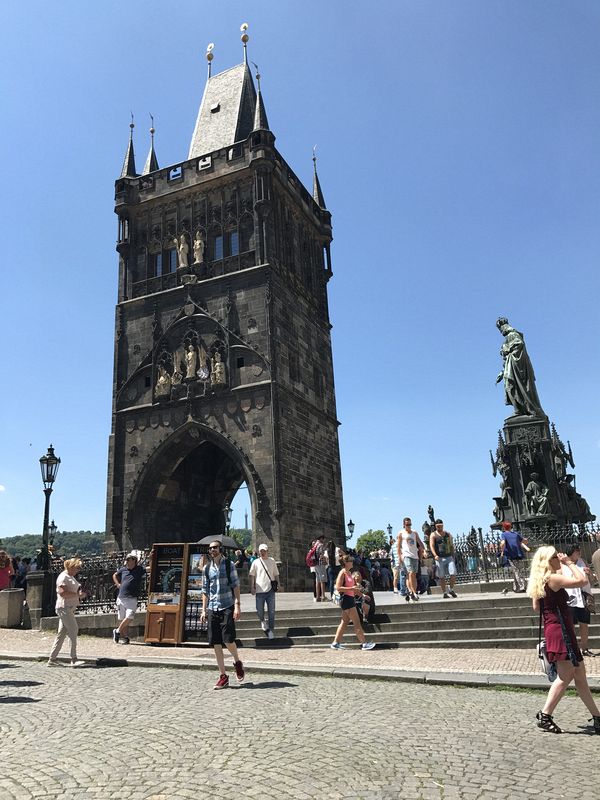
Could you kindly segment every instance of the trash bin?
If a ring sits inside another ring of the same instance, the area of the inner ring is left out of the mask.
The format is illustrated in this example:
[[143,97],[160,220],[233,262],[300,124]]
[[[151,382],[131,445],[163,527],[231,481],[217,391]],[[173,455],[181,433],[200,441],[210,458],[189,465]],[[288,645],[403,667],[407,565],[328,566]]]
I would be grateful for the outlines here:
[[23,604],[25,597],[24,589],[20,588],[18,589],[7,589],[0,591],[0,628],[15,628],[21,626],[23,608]]

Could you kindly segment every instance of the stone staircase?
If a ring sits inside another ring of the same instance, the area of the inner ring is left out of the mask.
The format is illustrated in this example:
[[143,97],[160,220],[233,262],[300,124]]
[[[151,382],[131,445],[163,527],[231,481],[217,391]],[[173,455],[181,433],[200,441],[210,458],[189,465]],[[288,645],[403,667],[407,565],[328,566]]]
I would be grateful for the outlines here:
[[[532,611],[530,599],[526,597],[484,598],[473,600],[437,600],[429,598],[413,605],[398,601],[378,607],[374,623],[364,625],[367,637],[382,647],[515,648],[528,649],[536,646],[538,635],[538,615]],[[255,614],[246,611],[236,625],[238,641],[241,647],[262,648],[324,646],[332,642],[340,617],[340,609],[328,603],[303,610],[281,610],[276,613],[276,638],[270,641],[261,629]],[[593,615],[590,627],[590,649],[600,649],[600,626]],[[349,628],[345,641],[350,645],[357,641]]]

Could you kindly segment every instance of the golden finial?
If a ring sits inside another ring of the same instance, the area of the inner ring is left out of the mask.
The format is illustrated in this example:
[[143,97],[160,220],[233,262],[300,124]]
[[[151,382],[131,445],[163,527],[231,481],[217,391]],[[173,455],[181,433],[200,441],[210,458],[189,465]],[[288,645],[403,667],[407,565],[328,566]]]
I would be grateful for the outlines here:
[[244,52],[244,63],[247,64],[247,42],[249,41],[249,37],[247,33],[248,27],[248,23],[244,22],[240,28],[241,34],[242,32],[241,40],[243,44]]
[[132,137],[133,130],[135,126],[134,121],[134,116],[133,112],[130,112],[131,116],[131,122],[129,126],[130,128],[130,137]]
[[154,134],[155,132],[153,116],[152,114],[149,114],[151,121],[151,125],[150,132],[152,140],[152,144],[153,142]]
[[214,43],[210,42],[207,46],[206,55],[206,59],[208,63],[208,77],[211,78],[211,63],[214,57],[213,51],[214,49]]

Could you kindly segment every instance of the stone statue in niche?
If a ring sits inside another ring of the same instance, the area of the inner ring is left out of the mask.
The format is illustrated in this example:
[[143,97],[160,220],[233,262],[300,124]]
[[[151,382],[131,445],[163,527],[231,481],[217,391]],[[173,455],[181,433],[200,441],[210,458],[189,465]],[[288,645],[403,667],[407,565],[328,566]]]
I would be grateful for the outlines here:
[[188,268],[188,258],[189,248],[185,234],[181,233],[179,239],[173,239],[176,246],[178,255],[178,269],[184,269]]
[[204,254],[205,244],[200,231],[198,230],[195,235],[193,246],[194,263],[199,264],[203,262],[204,258]]
[[222,361],[221,353],[217,350],[214,354],[212,359],[211,380],[211,385],[216,386],[221,386],[226,384],[225,366]]
[[539,416],[544,416],[536,389],[534,372],[526,348],[523,335],[510,326],[506,318],[498,318],[496,325],[505,339],[500,352],[503,362],[503,368],[496,380],[496,384],[504,379],[505,399],[505,404],[514,406],[514,415]]
[[157,397],[167,396],[170,394],[171,384],[171,377],[163,365],[158,365],[158,377],[155,388],[155,393]]
[[530,480],[525,489],[525,494],[527,505],[527,509],[530,515],[535,516],[550,515],[551,511],[548,496],[548,488],[540,481],[538,473],[532,471]]
[[196,380],[197,360],[197,356],[196,351],[193,345],[189,343],[185,354],[186,374],[185,376],[186,380]]
[[197,373],[196,373],[199,380],[206,382],[210,376],[210,364],[207,353],[202,344],[200,344],[199,349],[199,359]]

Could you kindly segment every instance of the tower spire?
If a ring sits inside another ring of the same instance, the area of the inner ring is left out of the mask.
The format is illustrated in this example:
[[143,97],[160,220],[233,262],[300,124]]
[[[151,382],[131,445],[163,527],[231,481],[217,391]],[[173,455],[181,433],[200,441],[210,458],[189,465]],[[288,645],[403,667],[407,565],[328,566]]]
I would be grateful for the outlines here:
[[258,66],[254,61],[252,63],[256,70],[257,94],[254,118],[253,131],[264,130],[269,130],[269,125],[262,97],[260,85],[260,79],[261,77],[259,71]]
[[213,51],[214,47],[214,43],[210,42],[207,46],[206,55],[205,55],[208,65],[208,72],[207,79],[211,78],[212,65],[212,61],[214,57]]
[[313,199],[321,209],[326,209],[326,206],[317,172],[317,168],[316,164],[317,160],[316,153],[316,144],[313,148],[313,156],[312,156],[314,172],[313,177]]
[[248,62],[247,59],[247,42],[249,41],[249,37],[247,33],[248,27],[248,23],[243,23],[240,28],[241,34],[242,32],[241,40],[243,44],[244,58],[244,63],[246,66]]
[[129,141],[123,164],[122,170],[119,178],[130,177],[135,177],[137,173],[136,172],[134,152],[133,141],[133,130],[135,126],[134,121],[133,113],[131,113],[130,134]]
[[142,174],[146,175],[159,169],[158,163],[154,148],[154,138],[155,130],[154,126],[153,115],[149,114],[151,121],[150,136],[151,134],[151,143],[150,150],[148,154]]

